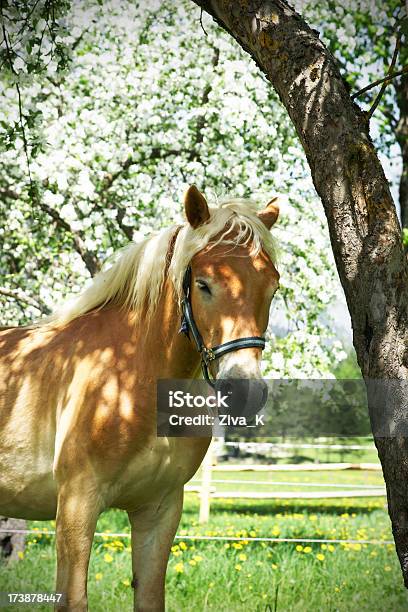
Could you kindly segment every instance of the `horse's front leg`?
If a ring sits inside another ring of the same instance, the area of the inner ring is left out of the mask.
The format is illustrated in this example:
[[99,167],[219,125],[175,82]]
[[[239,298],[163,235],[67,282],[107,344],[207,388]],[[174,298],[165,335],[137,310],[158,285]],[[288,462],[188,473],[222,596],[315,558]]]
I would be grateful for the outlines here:
[[56,589],[58,593],[64,593],[65,602],[56,606],[56,610],[62,610],[72,612],[83,612],[87,610],[87,577],[90,554],[95,529],[100,509],[97,498],[91,494],[89,488],[82,487],[80,483],[74,482],[67,482],[59,489],[56,523],[57,569],[57,580]]
[[149,504],[137,511],[128,513],[131,525],[132,541],[132,556],[134,599],[134,609],[138,612],[160,612],[164,610],[165,593],[164,595],[166,569],[170,551],[181,516],[183,501],[183,488],[181,487],[167,495],[159,503]]

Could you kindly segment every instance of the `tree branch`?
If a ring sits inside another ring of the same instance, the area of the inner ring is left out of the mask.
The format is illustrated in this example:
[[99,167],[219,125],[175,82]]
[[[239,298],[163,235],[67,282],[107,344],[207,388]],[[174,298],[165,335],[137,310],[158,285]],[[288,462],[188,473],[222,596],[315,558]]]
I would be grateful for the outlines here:
[[43,314],[50,314],[51,310],[47,306],[41,302],[38,302],[27,296],[18,291],[15,291],[10,289],[6,289],[0,288],[0,295],[11,298],[18,302],[35,308]]
[[[206,119],[204,115],[200,115],[197,120],[196,124],[195,133],[194,145],[190,151],[189,157],[189,161],[196,160],[200,158],[199,152],[197,150],[197,146],[203,142],[204,136],[204,128],[206,124]],[[202,110],[207,104],[209,100],[209,96],[212,90],[212,81],[205,86],[201,98],[199,105]],[[214,47],[213,50],[212,65],[215,70],[219,63],[220,51],[218,47]]]
[[208,36],[208,35],[203,25],[203,21],[202,18],[203,14],[203,10],[201,7],[200,14],[200,25],[205,35]]
[[2,3],[0,1],[0,12],[2,20],[2,26],[3,38],[5,45],[9,68],[16,78],[15,85],[18,98],[19,116],[19,120],[23,142],[23,146],[26,159],[28,175],[29,179],[31,195],[35,193],[31,172],[30,159],[28,148],[28,143],[25,128],[23,117],[23,109],[21,91],[18,81],[18,74],[14,68],[11,50],[6,29]]
[[[390,82],[389,80],[385,80],[382,85],[368,113],[367,117],[368,121],[372,116],[376,109],[384,93],[387,86]],[[387,76],[391,75],[394,69],[397,59],[400,48],[401,36],[401,32],[399,31],[396,36],[396,42],[391,62],[387,72]]]
[[[83,233],[73,230],[69,223],[62,218],[59,212],[40,200],[36,203],[40,209],[53,219],[57,226],[62,229],[70,235],[75,250],[81,257],[91,275],[94,276],[100,269],[101,265],[96,255],[87,249],[84,244],[84,238]],[[0,189],[0,198],[10,198],[17,201],[21,196],[11,188],[7,187]]]
[[[98,195],[102,198],[104,198],[106,193],[112,186],[118,178],[119,178],[133,165],[138,163],[142,165],[148,161],[160,159],[166,159],[167,157],[180,155],[182,153],[188,151],[181,149],[163,149],[159,147],[153,147],[149,155],[141,159],[136,159],[130,156],[125,160],[120,163],[120,168],[114,172],[105,174],[101,189],[98,191]],[[121,205],[110,201],[106,203],[109,208],[113,208],[117,210],[117,215],[116,219],[119,227],[124,234],[129,240],[133,239],[134,228],[124,223],[123,220],[126,214],[126,209]],[[104,208],[100,204],[96,203],[95,208]]]
[[77,232],[72,229],[68,222],[63,219],[59,213],[59,212],[43,202],[39,201],[39,207],[54,220],[57,226],[63,229],[70,234],[75,249],[82,259],[91,275],[94,276],[100,269],[100,263],[96,255],[87,249],[84,244],[82,232]]
[[408,72],[408,66],[405,66],[404,68],[398,71],[388,75],[387,76],[377,80],[363,88],[351,96],[351,99],[354,100],[364,93],[377,86],[385,82],[389,83],[388,82],[397,77],[406,75]]

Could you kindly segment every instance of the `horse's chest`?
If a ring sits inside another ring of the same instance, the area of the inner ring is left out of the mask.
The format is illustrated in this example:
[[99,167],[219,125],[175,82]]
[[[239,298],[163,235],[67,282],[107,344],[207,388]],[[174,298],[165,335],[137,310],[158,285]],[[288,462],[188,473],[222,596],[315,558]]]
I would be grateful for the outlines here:
[[140,506],[163,496],[168,492],[184,485],[194,474],[198,468],[205,454],[209,441],[205,439],[155,438],[145,449],[132,458],[122,473],[118,481],[113,484],[111,505],[128,510],[133,510]]

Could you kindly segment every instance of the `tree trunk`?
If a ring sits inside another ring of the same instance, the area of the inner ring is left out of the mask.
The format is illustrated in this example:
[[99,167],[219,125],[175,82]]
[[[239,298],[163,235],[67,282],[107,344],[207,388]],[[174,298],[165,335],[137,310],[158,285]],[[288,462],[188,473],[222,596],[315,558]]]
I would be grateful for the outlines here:
[[[0,534],[0,563],[3,559],[10,560],[18,559],[18,553],[24,551],[25,547],[25,534],[2,531]],[[26,529],[26,523],[24,520],[0,517],[0,529],[5,530],[9,529],[12,530],[21,530]]]
[[[284,0],[193,0],[196,4],[213,16],[251,56],[270,81],[288,112],[304,148],[310,167],[315,187],[322,201],[327,219],[334,256],[352,320],[353,340],[360,368],[366,381],[373,379],[407,380],[408,376],[408,270],[401,240],[401,230],[386,178],[371,141],[366,116],[350,98],[348,87],[341,77],[335,60],[318,36]],[[393,532],[406,586],[408,585],[408,432],[382,436],[373,432],[385,478]],[[395,432],[402,425],[408,404],[404,387],[400,385],[387,394],[386,412],[393,415]],[[370,416],[376,429],[378,425],[378,397],[368,389]]]

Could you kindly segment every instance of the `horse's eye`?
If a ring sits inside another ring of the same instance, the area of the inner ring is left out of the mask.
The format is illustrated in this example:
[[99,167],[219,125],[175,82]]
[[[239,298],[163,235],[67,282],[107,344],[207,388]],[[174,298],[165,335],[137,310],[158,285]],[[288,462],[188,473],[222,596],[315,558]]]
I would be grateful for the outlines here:
[[209,295],[211,295],[211,291],[208,285],[205,281],[201,280],[198,280],[196,281],[198,286],[201,291]]

